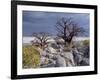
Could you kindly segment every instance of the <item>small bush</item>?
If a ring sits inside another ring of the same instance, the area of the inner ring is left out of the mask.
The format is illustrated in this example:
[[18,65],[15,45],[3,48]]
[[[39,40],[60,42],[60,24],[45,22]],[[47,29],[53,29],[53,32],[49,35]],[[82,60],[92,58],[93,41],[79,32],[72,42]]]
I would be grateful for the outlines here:
[[89,40],[84,40],[83,42],[83,46],[89,46],[90,42]]
[[36,50],[34,46],[24,46],[23,49],[23,68],[35,68],[39,67],[40,59],[39,51]]

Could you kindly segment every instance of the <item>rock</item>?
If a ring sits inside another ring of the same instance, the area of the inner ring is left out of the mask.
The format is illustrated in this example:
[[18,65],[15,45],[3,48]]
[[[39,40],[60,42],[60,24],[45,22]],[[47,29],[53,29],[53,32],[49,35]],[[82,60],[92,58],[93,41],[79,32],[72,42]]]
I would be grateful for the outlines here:
[[59,55],[57,55],[56,58],[56,62],[55,67],[66,67],[66,62],[64,58]]
[[51,67],[55,67],[55,65],[56,61],[52,59],[48,59],[48,64],[43,63],[45,64],[41,64],[41,68]]
[[84,51],[84,57],[89,58],[89,53],[90,49],[89,51],[89,46],[85,46]]
[[84,57],[89,58],[89,50],[90,52],[89,46],[83,46],[85,47],[80,47],[79,46],[78,51],[83,53]]
[[46,65],[41,66],[41,68],[53,67],[55,67],[55,64],[51,63]]
[[41,56],[40,61],[40,65],[48,64],[49,59],[47,57]]
[[46,56],[48,53],[45,51],[44,50],[41,54],[41,56]]
[[49,59],[53,58],[54,55],[49,53],[50,54],[48,54],[45,56],[49,58]]
[[49,53],[53,53],[51,54],[57,53],[57,52],[54,48],[50,47],[48,47],[48,49]]
[[72,52],[65,52],[64,51],[63,56],[66,60],[67,62],[67,66],[75,66],[74,59]]
[[73,53],[74,61],[76,66],[79,66],[81,61],[82,61],[83,57],[82,58],[82,53],[81,53],[77,51],[79,50],[75,49],[71,52]]
[[80,66],[85,66],[89,65],[89,59],[87,58],[82,58],[84,59],[80,62]]

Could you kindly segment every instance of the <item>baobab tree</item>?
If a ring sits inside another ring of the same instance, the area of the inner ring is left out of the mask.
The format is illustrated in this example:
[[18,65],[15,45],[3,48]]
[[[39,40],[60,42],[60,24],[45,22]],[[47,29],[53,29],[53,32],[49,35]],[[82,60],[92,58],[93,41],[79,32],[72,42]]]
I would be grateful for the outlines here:
[[57,36],[63,39],[65,43],[65,46],[67,42],[69,45],[72,41],[73,37],[80,35],[82,33],[83,35],[84,30],[85,32],[84,28],[81,27],[76,23],[71,19],[73,18],[61,18],[61,19],[57,21],[56,26],[57,32],[58,32]]
[[50,40],[50,34],[48,33],[42,32],[38,32],[40,33],[33,33],[33,35],[37,40],[38,43],[43,50],[48,43],[49,38]]

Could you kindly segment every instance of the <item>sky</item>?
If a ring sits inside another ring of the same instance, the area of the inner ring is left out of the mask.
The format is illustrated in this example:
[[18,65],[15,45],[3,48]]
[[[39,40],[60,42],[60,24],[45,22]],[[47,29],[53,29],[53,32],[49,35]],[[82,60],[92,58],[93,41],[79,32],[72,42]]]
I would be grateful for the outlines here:
[[56,35],[57,33],[56,27],[55,26],[57,21],[63,17],[68,18],[72,18],[75,23],[76,23],[80,26],[84,28],[86,32],[85,35],[85,36],[89,36],[89,18],[90,20],[89,16],[90,17],[88,13],[69,13],[65,12],[67,13],[61,12],[48,12],[34,11],[23,11],[22,16],[23,14],[23,22],[22,20],[23,24],[22,22],[23,26],[23,36],[30,36],[33,34],[31,33],[38,32],[47,32],[53,35]]

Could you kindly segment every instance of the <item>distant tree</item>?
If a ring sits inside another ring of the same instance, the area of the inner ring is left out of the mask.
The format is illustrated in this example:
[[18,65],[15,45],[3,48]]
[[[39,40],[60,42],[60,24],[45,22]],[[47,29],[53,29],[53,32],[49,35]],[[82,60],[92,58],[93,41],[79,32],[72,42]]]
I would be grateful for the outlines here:
[[78,36],[79,35],[85,31],[84,28],[81,27],[76,23],[71,19],[73,18],[63,18],[65,17],[61,18],[61,19],[57,21],[56,26],[57,32],[58,32],[57,36],[63,39],[65,43],[66,46],[66,43],[70,44],[71,43],[74,36]]
[[37,41],[39,45],[40,45],[43,50],[48,43],[49,38],[50,40],[50,34],[48,33],[42,32],[38,32],[40,33],[33,33],[33,36],[37,38]]

